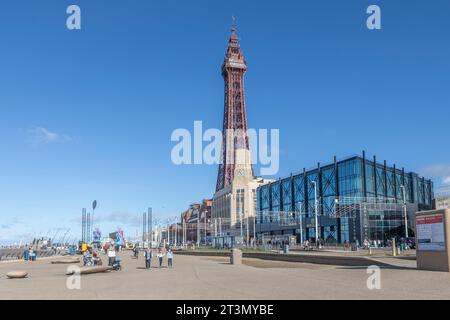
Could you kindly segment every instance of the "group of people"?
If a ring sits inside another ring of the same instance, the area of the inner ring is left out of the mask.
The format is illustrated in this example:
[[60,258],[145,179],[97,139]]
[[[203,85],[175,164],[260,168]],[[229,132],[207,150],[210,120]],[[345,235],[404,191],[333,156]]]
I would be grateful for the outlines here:
[[86,250],[83,254],[83,265],[86,266],[102,266],[103,264],[99,252],[91,247],[88,247],[87,252]]
[[[171,268],[173,267],[173,253],[171,249],[170,249],[166,252],[164,252],[160,247],[156,255],[158,259],[159,264],[159,268],[161,268],[163,263],[164,256],[167,256],[167,266]],[[154,255],[154,251],[150,248],[146,248],[144,251],[145,265],[146,269],[152,268],[151,267],[151,262]]]
[[[145,267],[147,269],[151,268],[151,263],[154,256],[156,255],[159,265],[160,269],[163,265],[164,257],[167,256],[167,267],[172,268],[173,266],[173,252],[170,248],[167,250],[164,248],[159,248],[157,251],[147,247],[144,251]],[[83,254],[83,263],[85,266],[102,265],[102,261],[100,255],[98,251],[91,247],[88,247],[86,251]],[[120,259],[117,255],[115,246],[104,246],[102,249],[106,254],[108,258],[108,266],[114,266]],[[133,255],[137,260],[139,256],[139,249],[136,245],[133,249]]]
[[29,261],[35,261],[37,256],[37,252],[31,247],[27,248],[29,249],[25,249],[23,256],[24,260]]
[[302,248],[305,250],[322,249],[325,243],[323,240],[319,238],[316,243],[313,239],[310,240],[306,239],[302,244]]

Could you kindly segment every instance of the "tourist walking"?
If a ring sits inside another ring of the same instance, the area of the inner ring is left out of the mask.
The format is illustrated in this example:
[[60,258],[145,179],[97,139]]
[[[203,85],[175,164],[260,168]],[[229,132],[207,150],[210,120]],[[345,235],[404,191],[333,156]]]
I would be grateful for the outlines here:
[[24,253],[23,257],[25,261],[28,261],[29,259],[29,255],[31,247],[30,249],[26,248],[24,251]]
[[173,253],[171,249],[169,249],[168,253],[167,251],[168,267],[172,268],[173,266]]
[[144,253],[145,259],[146,269],[152,268],[151,267],[151,262],[153,254],[152,250],[149,248],[147,248]]
[[34,261],[35,259],[35,252],[31,247],[29,250],[29,261]]
[[160,248],[157,255],[157,256],[159,260],[159,268],[163,267],[162,266],[162,265],[164,254]]
[[108,250],[108,254],[107,252],[108,258],[108,265],[111,266],[114,264],[116,256],[116,253],[113,247],[110,247]]

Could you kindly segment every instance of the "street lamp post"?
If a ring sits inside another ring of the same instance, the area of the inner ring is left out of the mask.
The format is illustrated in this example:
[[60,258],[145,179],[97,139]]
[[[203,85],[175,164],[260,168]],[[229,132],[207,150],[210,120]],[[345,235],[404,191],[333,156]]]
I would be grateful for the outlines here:
[[175,223],[175,245],[176,247],[178,243],[177,241],[178,227],[177,229],[178,225],[178,224],[177,220],[178,221],[176,218]]
[[248,248],[249,244],[250,237],[249,228],[249,217],[247,212],[246,214],[246,245]]
[[182,227],[182,239],[183,247],[185,247],[185,221],[183,218]]
[[315,241],[316,247],[318,244],[318,211],[317,194],[317,185],[316,181],[312,181],[312,182],[314,185],[314,201],[315,219]]
[[90,238],[92,234],[92,232],[94,221],[95,210],[97,206],[97,202],[95,199],[92,204],[93,213],[91,219],[90,223],[89,238],[90,241]]
[[200,218],[201,214],[198,210],[197,223],[197,247],[201,246],[200,245]]
[[401,185],[402,192],[403,204],[404,219],[405,227],[405,237],[408,238],[408,227],[406,202],[406,193],[405,186],[403,185]]
[[168,218],[168,225],[167,234],[168,240],[167,240],[168,242],[169,247],[170,245],[170,221]]
[[240,233],[241,241],[243,241],[243,231],[242,224],[243,218],[242,209],[240,209],[240,214],[239,212],[240,218]]
[[176,216],[174,219],[175,224],[174,237],[174,242],[176,247],[178,244],[178,231],[179,233],[178,228],[179,230],[178,225],[178,219]]
[[303,242],[303,235],[302,218],[302,209],[303,203],[301,202],[299,202],[299,214],[298,219],[299,223],[300,237],[300,244],[304,243]]
[[208,211],[205,211],[204,214],[205,214],[204,217],[204,223],[205,231],[204,236],[205,244],[205,248],[208,244],[207,239],[207,226],[208,218],[207,220],[208,213],[207,215]]
[[256,212],[255,215],[253,218],[253,247],[256,247]]

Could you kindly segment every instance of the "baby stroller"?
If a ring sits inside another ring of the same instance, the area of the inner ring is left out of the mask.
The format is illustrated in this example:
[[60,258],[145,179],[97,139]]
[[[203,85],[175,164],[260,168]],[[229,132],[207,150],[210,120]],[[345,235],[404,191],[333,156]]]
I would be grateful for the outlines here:
[[120,257],[116,257],[114,263],[112,265],[113,270],[116,271],[120,271],[121,269],[121,259]]
[[86,266],[94,266],[94,261],[92,257],[93,256],[91,256],[87,254],[86,253],[83,257],[83,265]]

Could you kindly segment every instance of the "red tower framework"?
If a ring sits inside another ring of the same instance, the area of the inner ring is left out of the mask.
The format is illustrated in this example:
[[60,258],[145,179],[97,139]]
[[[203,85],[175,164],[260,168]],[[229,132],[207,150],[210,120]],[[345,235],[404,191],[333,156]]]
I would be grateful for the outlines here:
[[[227,51],[222,68],[222,75],[224,79],[225,88],[224,93],[224,112],[222,138],[221,163],[219,165],[216,189],[218,191],[231,184],[234,178],[235,160],[235,149],[242,148],[249,150],[249,142],[247,132],[247,124],[245,104],[244,83],[244,75],[247,69],[247,64],[238,42],[238,38],[235,31],[234,23],[233,23]],[[253,167],[250,163],[251,169],[253,176]]]

